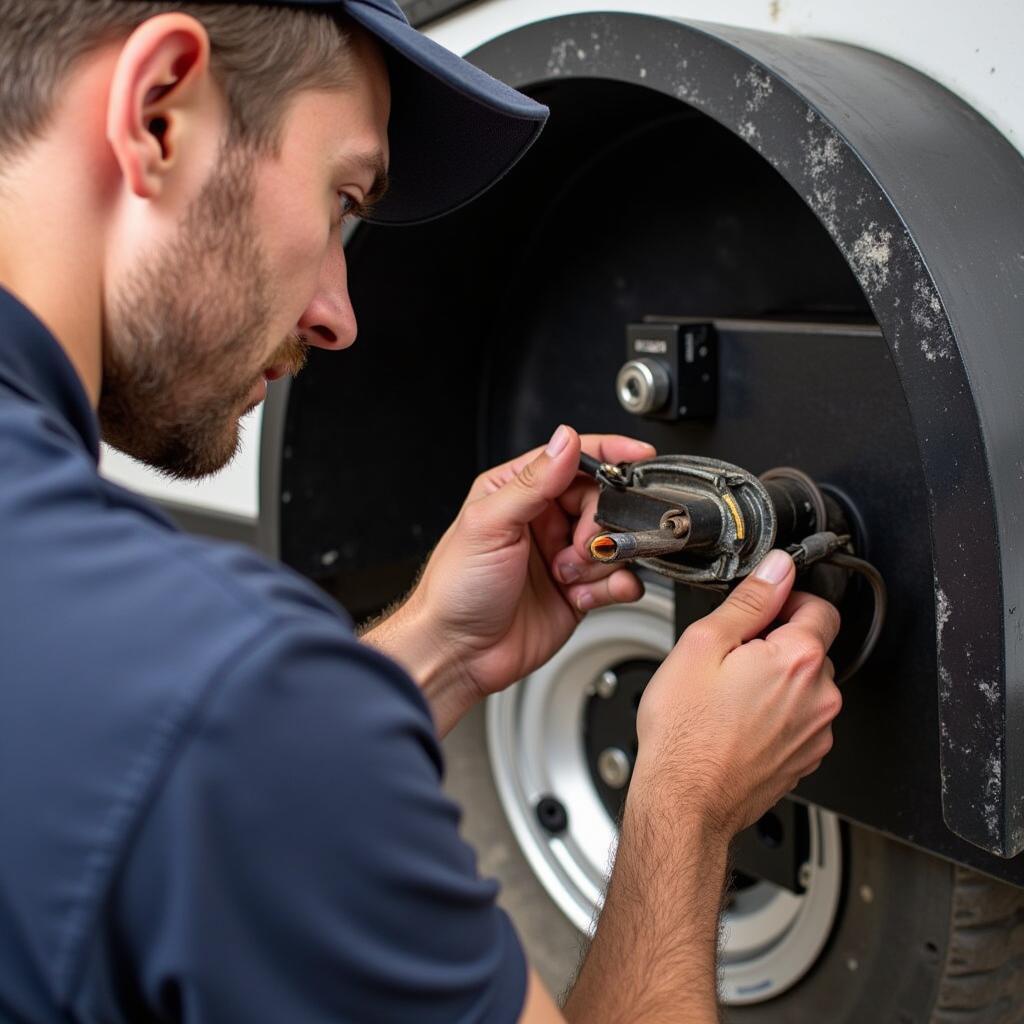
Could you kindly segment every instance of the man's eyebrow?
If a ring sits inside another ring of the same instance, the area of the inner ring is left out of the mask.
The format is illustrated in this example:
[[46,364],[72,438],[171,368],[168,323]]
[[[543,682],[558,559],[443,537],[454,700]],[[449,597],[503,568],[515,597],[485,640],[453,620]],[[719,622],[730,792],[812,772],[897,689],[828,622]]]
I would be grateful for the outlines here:
[[367,171],[374,176],[372,184],[360,205],[364,211],[372,208],[385,194],[389,184],[385,161],[383,155],[379,150],[370,155],[358,154],[347,157],[345,163],[357,171]]

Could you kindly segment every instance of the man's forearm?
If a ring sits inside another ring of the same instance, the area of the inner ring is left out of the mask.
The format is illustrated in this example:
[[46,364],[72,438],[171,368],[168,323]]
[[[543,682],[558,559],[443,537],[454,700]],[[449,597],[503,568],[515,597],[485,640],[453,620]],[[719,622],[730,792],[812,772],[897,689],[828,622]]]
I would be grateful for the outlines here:
[[444,737],[477,701],[456,653],[440,644],[435,638],[416,603],[410,599],[369,624],[359,638],[390,657],[405,669],[421,689],[430,707],[439,736]]
[[686,817],[682,807],[677,821],[665,820],[665,804],[659,805],[636,786],[627,803],[616,860],[597,930],[563,1014],[573,1024],[713,1024],[719,1020],[716,978],[717,938],[728,856],[728,840],[709,831],[699,819]]

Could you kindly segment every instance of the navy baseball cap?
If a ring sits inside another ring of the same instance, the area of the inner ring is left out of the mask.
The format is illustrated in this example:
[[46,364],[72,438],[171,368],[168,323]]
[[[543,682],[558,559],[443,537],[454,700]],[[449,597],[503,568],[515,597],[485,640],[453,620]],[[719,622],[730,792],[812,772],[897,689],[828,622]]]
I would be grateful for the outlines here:
[[487,190],[517,162],[538,136],[549,114],[548,108],[494,78],[412,28],[396,0],[231,0],[231,2],[270,4],[346,15],[382,42],[391,80],[392,103],[388,134],[390,151],[389,190],[367,219],[374,223],[413,224],[428,221],[459,208]]

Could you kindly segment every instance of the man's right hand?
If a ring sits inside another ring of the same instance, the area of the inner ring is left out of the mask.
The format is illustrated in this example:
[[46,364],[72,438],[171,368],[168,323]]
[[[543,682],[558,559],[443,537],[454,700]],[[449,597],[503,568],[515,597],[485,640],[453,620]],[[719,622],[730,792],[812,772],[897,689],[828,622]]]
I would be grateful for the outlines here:
[[543,1024],[562,1019],[578,1024],[661,1023],[711,1024],[719,1021],[716,976],[718,926],[731,838],[756,820],[818,765],[832,745],[831,724],[842,705],[827,652],[839,629],[839,613],[826,602],[806,594],[791,594],[795,573],[793,562],[784,552],[773,552],[715,611],[687,629],[647,687],[637,715],[639,750],[624,814],[615,864],[596,933],[561,1018],[534,977],[521,1024]]
[[664,813],[677,809],[703,817],[705,828],[729,838],[758,819],[805,776],[813,772],[832,746],[832,723],[843,703],[827,653],[839,629],[839,612],[828,602],[804,593],[790,593],[796,573],[790,556],[774,550],[719,608],[687,629],[646,689],[637,717],[639,753],[629,795],[644,793],[645,801],[665,802]]

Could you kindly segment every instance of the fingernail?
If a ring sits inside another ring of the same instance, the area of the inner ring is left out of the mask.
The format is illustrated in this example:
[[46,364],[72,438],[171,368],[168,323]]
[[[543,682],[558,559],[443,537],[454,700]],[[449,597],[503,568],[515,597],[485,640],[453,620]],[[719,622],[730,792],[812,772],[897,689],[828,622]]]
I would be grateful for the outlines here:
[[581,574],[581,567],[575,563],[568,562],[560,565],[558,569],[559,576],[563,583],[569,584],[578,579]]
[[583,591],[578,596],[576,600],[577,609],[584,612],[591,610],[595,605],[595,599],[593,594],[589,591]]
[[788,553],[778,549],[774,549],[768,554],[757,567],[754,576],[759,579],[771,584],[778,584],[787,577],[792,566],[792,560]]
[[550,457],[557,456],[566,446],[569,440],[569,430],[563,425],[559,425],[552,436],[545,450],[546,454]]

